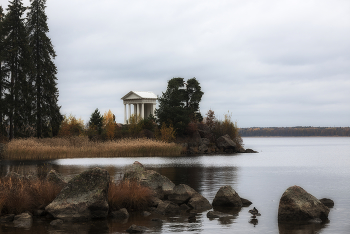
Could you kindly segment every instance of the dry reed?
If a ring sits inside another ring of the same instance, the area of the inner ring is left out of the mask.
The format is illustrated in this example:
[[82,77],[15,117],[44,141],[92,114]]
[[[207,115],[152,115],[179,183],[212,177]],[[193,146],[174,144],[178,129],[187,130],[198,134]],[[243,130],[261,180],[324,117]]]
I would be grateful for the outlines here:
[[45,180],[20,178],[9,177],[5,177],[0,180],[0,215],[9,214],[19,214],[23,212],[28,211],[32,212],[38,209],[42,209],[54,200],[57,195],[61,191],[62,187],[54,183]]
[[97,142],[89,141],[87,137],[72,137],[68,138],[51,138],[39,139],[35,138],[21,139],[15,139],[9,142],[5,148],[4,159],[19,160],[47,160],[67,158],[80,158],[103,157],[139,157],[162,156],[179,156],[182,150],[181,146],[174,143],[167,143],[160,141],[143,138],[139,139],[132,139],[128,138],[115,141]]
[[110,182],[108,194],[108,202],[110,211],[119,210],[117,209],[125,208],[128,210],[138,211],[139,210],[143,210],[149,206],[152,196],[153,192],[148,188],[141,185],[135,181],[125,180],[118,183]]

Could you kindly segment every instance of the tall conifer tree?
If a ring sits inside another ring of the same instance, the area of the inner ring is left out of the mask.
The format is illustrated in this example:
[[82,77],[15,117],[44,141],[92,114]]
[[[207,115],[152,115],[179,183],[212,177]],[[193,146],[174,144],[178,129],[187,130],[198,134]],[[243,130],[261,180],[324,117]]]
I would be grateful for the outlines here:
[[49,31],[47,23],[47,17],[45,13],[46,4],[46,0],[30,0],[31,4],[27,17],[27,29],[29,33],[29,44],[32,50],[31,59],[34,65],[30,75],[35,82],[35,94],[36,132],[37,138],[47,134],[49,126],[55,133],[54,129],[63,119],[59,111],[60,108],[57,104],[58,100],[57,77],[56,79],[57,69],[53,61],[56,56],[53,46],[50,39],[47,35]]
[[8,90],[5,94],[5,101],[8,106],[7,109],[7,113],[9,120],[9,125],[10,129],[9,131],[10,139],[19,136],[19,137],[28,135],[28,130],[30,130],[33,123],[33,113],[32,115],[33,107],[33,97],[32,80],[29,79],[28,74],[31,69],[30,51],[28,41],[28,36],[24,21],[23,14],[26,9],[20,0],[9,1],[8,11],[3,22],[4,37],[5,36],[3,45],[5,58],[3,64],[5,69],[9,69],[9,81]]
[[3,24],[4,14],[2,6],[0,6],[0,136],[5,134],[5,120],[6,104],[4,99],[5,97],[5,92],[7,81],[7,72],[4,66],[3,67],[3,62],[5,59],[4,46],[5,33],[3,29]]

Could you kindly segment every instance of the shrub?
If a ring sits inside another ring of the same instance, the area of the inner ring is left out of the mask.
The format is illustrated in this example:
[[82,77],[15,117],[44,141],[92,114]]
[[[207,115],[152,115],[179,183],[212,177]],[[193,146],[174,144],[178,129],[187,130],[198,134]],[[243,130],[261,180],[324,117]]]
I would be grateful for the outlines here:
[[228,134],[232,140],[236,143],[237,147],[239,148],[243,147],[243,141],[239,133],[239,130],[237,126],[237,122],[234,123],[231,121],[232,113],[228,113],[224,115],[224,121],[222,121],[216,120],[213,128],[212,131],[213,134],[215,139],[216,139],[221,136]]
[[19,214],[28,211],[32,212],[38,209],[42,209],[53,201],[60,191],[61,191],[62,187],[52,182],[49,182],[45,180],[33,179],[27,179],[24,177],[20,178],[8,177],[0,179],[0,211],[1,215],[6,214]]
[[163,122],[161,127],[160,132],[158,135],[158,139],[164,142],[173,142],[176,138],[176,134],[175,130],[171,124],[168,128],[164,122]]
[[76,119],[76,117],[69,115],[68,117],[64,116],[64,118],[61,124],[61,126],[59,131],[58,136],[62,137],[66,137],[75,136],[84,135],[84,123],[82,119]]
[[111,181],[109,185],[108,200],[110,211],[118,210],[122,208],[126,208],[128,210],[143,210],[149,206],[153,193],[150,189],[141,185],[135,181],[125,180],[126,181],[121,181],[117,184]]

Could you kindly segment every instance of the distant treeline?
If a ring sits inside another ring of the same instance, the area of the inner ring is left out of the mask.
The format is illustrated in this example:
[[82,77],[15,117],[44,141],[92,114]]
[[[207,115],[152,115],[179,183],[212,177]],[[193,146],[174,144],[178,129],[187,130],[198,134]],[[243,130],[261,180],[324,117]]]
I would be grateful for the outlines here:
[[350,136],[350,127],[268,127],[264,128],[256,127],[250,128],[239,128],[239,132],[242,137],[259,136]]

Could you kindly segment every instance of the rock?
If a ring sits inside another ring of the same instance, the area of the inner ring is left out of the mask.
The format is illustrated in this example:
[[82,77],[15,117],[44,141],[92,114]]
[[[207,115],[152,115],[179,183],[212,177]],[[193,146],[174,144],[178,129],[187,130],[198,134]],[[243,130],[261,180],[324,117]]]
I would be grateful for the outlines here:
[[195,210],[199,211],[203,211],[208,210],[212,208],[212,206],[208,200],[204,197],[198,193],[192,197],[187,204],[192,208]]
[[162,203],[163,201],[157,197],[151,197],[149,206],[152,207],[157,207],[161,201]]
[[63,186],[62,187],[66,185],[67,184],[64,180],[62,176],[57,172],[54,170],[52,170],[47,174],[46,179],[47,181],[52,182],[59,185],[59,186]]
[[137,181],[143,186],[147,187],[151,189],[156,193],[157,197],[162,199],[171,193],[173,189],[176,185],[166,177],[152,170],[146,170],[143,166],[143,165],[137,162],[138,163],[135,162],[132,166],[127,169],[124,175],[124,180],[133,180]]
[[50,222],[51,227],[52,226],[60,226],[64,223],[63,220],[59,219],[57,219]]
[[199,153],[204,153],[208,152],[208,146],[205,144],[201,144],[198,148]]
[[248,148],[249,149],[245,149],[244,153],[258,153],[258,152]]
[[15,215],[13,214],[7,214],[9,215],[0,216],[0,223],[12,222],[14,219]]
[[330,199],[326,198],[323,198],[319,200],[319,201],[329,208],[333,208],[334,206],[334,201]]
[[302,188],[298,186],[292,186],[287,189],[283,194],[280,200],[278,212],[278,222],[291,221],[301,221],[301,222],[319,218],[323,221],[325,221],[328,219],[329,209],[316,198],[312,195],[308,193]]
[[108,172],[105,169],[95,168],[94,169],[88,170],[76,176],[68,182],[68,184],[64,187],[56,198],[44,209],[48,212],[55,218],[61,219],[84,220],[88,220],[94,218],[103,218],[107,217],[109,208],[108,203],[107,196],[110,177]]
[[151,213],[147,211],[143,211],[142,214],[143,217],[147,217],[151,215]]
[[111,212],[110,216],[114,218],[115,219],[120,219],[122,220],[127,219],[129,218],[129,214],[126,208],[124,208],[120,209],[121,210]]
[[180,207],[180,209],[186,211],[186,210],[190,210],[192,208],[190,207],[186,204],[181,204]]
[[210,144],[210,140],[207,138],[202,138],[202,144],[209,145]]
[[126,231],[126,232],[131,233],[142,233],[148,230],[149,229],[143,226],[137,226],[133,224],[133,225],[130,226]]
[[237,207],[241,207],[244,205],[243,204],[240,197],[236,191],[230,186],[222,186],[218,191],[213,201],[212,205],[215,206]]
[[234,142],[233,141],[227,133],[226,135],[219,137],[216,141],[217,147],[225,151],[234,151],[236,148],[236,143]]
[[32,226],[33,220],[32,215],[28,213],[23,213],[19,215],[14,216],[14,222],[13,220],[14,227],[19,228],[30,228]]
[[204,124],[198,124],[197,127],[198,127],[198,131],[203,141],[203,138],[212,139],[212,134],[208,125]]
[[172,193],[168,196],[168,200],[180,205],[189,201],[191,197],[197,194],[197,192],[192,188],[187,185],[183,184],[181,184],[174,187]]
[[35,210],[33,213],[34,216],[45,216],[46,215],[46,211],[44,210]]
[[233,217],[232,215],[228,214],[218,211],[210,211],[207,213],[207,217],[211,219],[217,218],[226,217],[232,216]]
[[156,210],[155,211],[156,213],[164,215],[175,214],[179,213],[180,211],[180,207],[176,204],[170,201],[164,201],[160,203],[159,204]]
[[243,198],[241,198],[242,206],[247,207],[251,205],[253,203],[247,199]]

